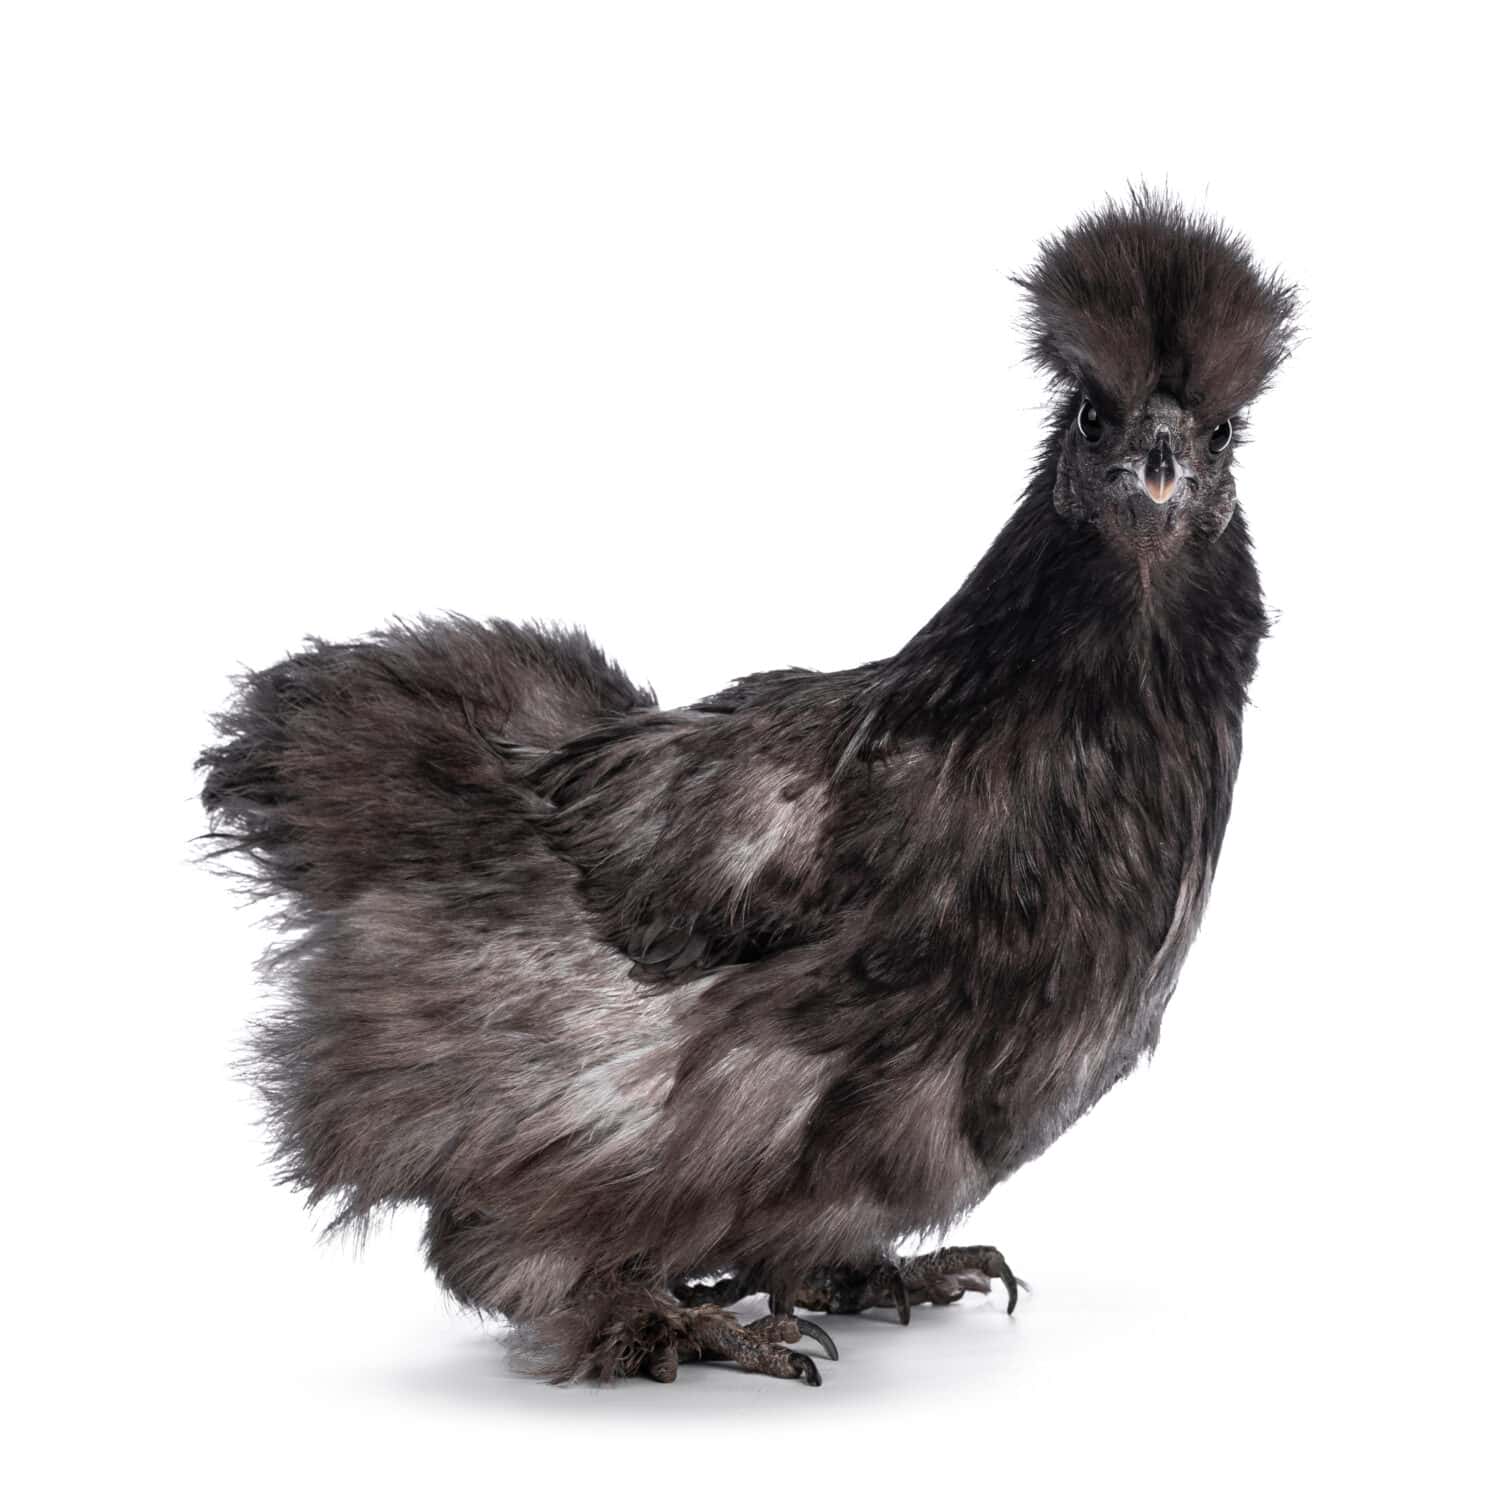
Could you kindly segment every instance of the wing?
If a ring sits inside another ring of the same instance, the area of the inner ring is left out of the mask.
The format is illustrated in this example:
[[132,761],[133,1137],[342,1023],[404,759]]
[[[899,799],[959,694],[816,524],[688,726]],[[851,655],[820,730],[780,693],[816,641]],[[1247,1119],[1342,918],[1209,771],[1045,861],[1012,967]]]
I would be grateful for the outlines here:
[[859,886],[858,870],[837,857],[842,788],[834,773],[846,702],[836,681],[820,674],[783,672],[748,680],[690,710],[632,715],[562,747],[538,766],[534,781],[556,810],[546,826],[549,839],[582,871],[585,895],[611,940],[647,971],[664,975],[748,962],[816,938]]

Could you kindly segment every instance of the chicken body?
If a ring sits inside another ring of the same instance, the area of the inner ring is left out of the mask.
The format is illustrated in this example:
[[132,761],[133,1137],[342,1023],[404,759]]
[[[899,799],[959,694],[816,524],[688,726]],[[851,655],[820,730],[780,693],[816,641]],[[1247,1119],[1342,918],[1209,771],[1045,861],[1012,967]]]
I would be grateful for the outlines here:
[[[207,801],[227,846],[246,853],[300,935],[282,961],[288,1001],[257,1036],[257,1062],[289,1179],[354,1219],[392,1201],[428,1206],[430,1264],[460,1299],[515,1322],[534,1368],[556,1378],[675,1370],[676,1351],[723,1354],[727,1323],[692,1324],[682,1279],[719,1272],[768,1291],[783,1314],[829,1268],[884,1265],[898,1239],[950,1223],[1076,1120],[1150,1048],[1202,911],[1229,812],[1246,690],[1265,622],[1244,522],[1191,444],[1209,442],[1184,414],[1176,461],[1186,479],[1174,526],[1089,471],[1078,402],[1118,400],[1120,443],[1163,388],[1185,415],[1192,392],[1157,369],[1141,392],[1116,392],[1084,358],[1064,364],[1053,428],[1021,506],[962,589],[899,654],[846,672],[768,672],[688,709],[663,712],[579,633],[451,620],[312,649],[247,679],[205,761]],[[1156,202],[1138,203],[1120,219],[1186,244],[1195,226]],[[807,1373],[777,1356],[771,1373]]]

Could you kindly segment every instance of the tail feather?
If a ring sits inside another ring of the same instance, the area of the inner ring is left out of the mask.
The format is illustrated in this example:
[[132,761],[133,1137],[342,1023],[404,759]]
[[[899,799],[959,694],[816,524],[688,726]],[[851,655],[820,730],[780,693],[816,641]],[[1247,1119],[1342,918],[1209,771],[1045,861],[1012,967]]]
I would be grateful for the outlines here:
[[632,683],[582,632],[451,618],[395,627],[354,643],[311,642],[308,649],[242,679],[235,700],[215,721],[218,738],[196,763],[205,774],[202,800],[211,817],[214,855],[230,857],[258,893],[287,898],[294,917],[327,910],[379,880],[424,879],[495,856],[500,828],[531,810],[532,796],[514,768],[529,750],[548,750],[622,712],[654,706],[654,696]]

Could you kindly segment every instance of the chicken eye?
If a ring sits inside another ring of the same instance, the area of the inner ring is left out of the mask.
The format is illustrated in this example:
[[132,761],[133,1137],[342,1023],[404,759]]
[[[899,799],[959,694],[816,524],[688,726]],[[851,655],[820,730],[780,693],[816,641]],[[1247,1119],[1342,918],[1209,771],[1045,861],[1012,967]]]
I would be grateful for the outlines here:
[[1096,407],[1085,399],[1081,406],[1076,421],[1077,428],[1085,440],[1091,444],[1097,443],[1103,435],[1103,421]]
[[1233,436],[1233,424],[1227,420],[1217,425],[1210,433],[1208,447],[1210,454],[1215,455],[1221,454],[1229,445]]

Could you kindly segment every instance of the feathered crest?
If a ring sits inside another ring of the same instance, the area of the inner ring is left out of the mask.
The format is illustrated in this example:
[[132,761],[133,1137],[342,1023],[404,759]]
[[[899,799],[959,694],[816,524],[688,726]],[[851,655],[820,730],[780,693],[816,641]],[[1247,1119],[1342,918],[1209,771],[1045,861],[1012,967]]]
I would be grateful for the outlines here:
[[1043,242],[1035,266],[1014,280],[1027,292],[1031,360],[1060,383],[1077,383],[1117,416],[1133,409],[1156,389],[1165,390],[1186,406],[1215,416],[1232,414],[1258,395],[1291,348],[1297,303],[1295,287],[1257,266],[1246,241],[1207,216],[1192,214],[1163,192],[1132,188],[1127,205],[1110,201],[1057,237]]

